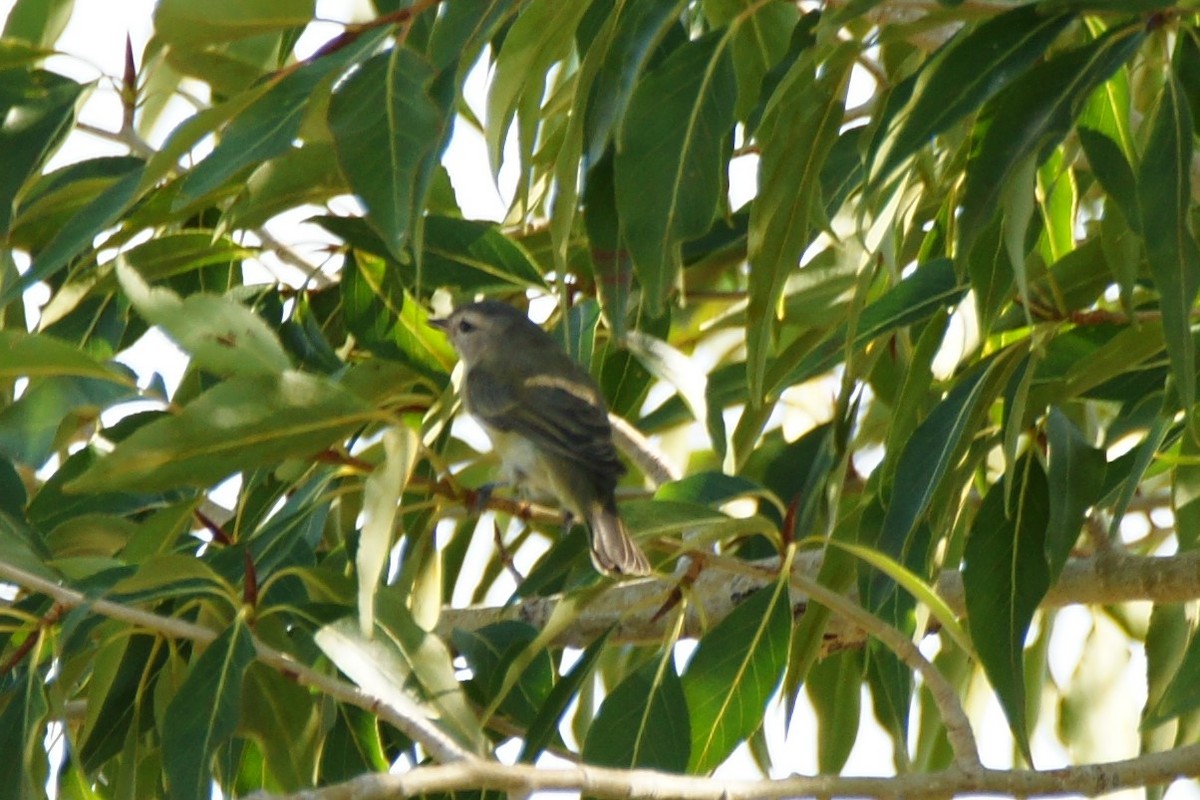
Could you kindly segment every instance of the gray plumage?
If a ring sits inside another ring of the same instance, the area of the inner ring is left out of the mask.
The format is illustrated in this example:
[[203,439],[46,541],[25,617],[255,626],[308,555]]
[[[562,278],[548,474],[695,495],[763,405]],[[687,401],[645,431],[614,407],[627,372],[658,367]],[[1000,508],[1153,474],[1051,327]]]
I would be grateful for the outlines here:
[[614,489],[625,471],[612,440],[612,432],[602,394],[592,377],[562,350],[554,339],[517,309],[496,301],[487,300],[459,307],[449,316],[431,323],[445,331],[464,364],[462,396],[465,409],[479,421],[488,434],[506,472],[506,479],[536,496],[551,497],[587,524],[591,532],[592,560],[600,571],[611,574],[640,575],[651,572],[646,556],[629,537],[615,504]]

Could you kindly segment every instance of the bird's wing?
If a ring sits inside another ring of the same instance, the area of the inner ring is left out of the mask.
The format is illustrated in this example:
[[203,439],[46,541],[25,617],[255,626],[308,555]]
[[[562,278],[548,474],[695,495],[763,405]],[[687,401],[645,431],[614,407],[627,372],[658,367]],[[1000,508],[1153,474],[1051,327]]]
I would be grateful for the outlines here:
[[624,473],[624,467],[617,456],[606,411],[595,388],[588,381],[568,371],[562,376],[545,372],[535,373],[515,382],[511,379],[496,379],[477,366],[465,382],[466,404],[471,413],[492,428],[518,434],[531,440],[537,447],[564,459],[586,465],[593,474],[614,480]]

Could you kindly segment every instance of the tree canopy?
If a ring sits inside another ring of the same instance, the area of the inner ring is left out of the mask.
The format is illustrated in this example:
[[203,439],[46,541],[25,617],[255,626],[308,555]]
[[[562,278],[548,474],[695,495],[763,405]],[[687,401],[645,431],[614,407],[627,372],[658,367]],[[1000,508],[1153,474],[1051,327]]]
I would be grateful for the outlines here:
[[[125,53],[124,69],[100,74],[61,37],[84,13],[70,0],[15,0],[0,37],[0,732],[4,798],[274,797],[330,798],[562,789],[597,797],[1030,796],[1140,789],[1157,799],[1176,778],[1200,776],[1200,635],[1200,427],[1196,317],[1200,254],[1195,237],[1200,45],[1194,9],[1164,0],[691,0],[396,0],[320,5],[313,0],[157,0],[148,42],[101,42]],[[454,353],[429,318],[481,296],[527,308],[600,383],[630,470],[617,491],[623,517],[657,569],[652,579],[618,582],[595,573],[582,527],[562,531],[560,510],[482,488],[496,472],[485,438],[459,420]],[[866,716],[892,740],[890,775],[861,776],[846,766]],[[978,744],[987,702],[1002,709],[1011,759],[995,764]],[[811,742],[772,741],[767,720],[812,708]],[[502,219],[472,218],[487,182],[506,186]],[[1122,692],[1112,677],[1133,651],[1145,660],[1138,693]],[[491,169],[471,176],[452,164],[456,145],[475,146]],[[762,779],[709,777],[737,753]],[[1064,672],[1049,654],[1063,632],[1080,642]],[[797,773],[802,745],[817,770]]]

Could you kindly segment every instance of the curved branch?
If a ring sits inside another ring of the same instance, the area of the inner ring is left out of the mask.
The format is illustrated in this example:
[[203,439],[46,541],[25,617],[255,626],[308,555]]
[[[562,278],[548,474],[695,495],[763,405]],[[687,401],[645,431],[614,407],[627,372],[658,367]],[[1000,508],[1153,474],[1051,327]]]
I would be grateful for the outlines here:
[[[291,656],[264,643],[255,637],[253,641],[257,660],[275,669],[300,684],[317,690],[334,699],[363,709],[394,726],[423,747],[437,761],[445,763],[475,758],[429,721],[414,702],[411,708],[399,708],[371,695],[348,683],[317,671],[295,660]],[[51,598],[65,608],[85,607],[97,614],[133,625],[164,636],[207,644],[215,640],[218,633],[208,628],[176,618],[164,616],[102,598],[94,598],[0,560],[0,579]]]

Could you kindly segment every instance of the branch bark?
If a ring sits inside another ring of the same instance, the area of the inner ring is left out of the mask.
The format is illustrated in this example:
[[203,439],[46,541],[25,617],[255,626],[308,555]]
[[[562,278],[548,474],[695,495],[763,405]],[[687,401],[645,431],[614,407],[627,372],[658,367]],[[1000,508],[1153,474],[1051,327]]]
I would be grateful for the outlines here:
[[[1200,598],[1200,551],[1165,557],[1142,557],[1114,551],[1070,561],[1042,603],[1045,609],[1077,604],[1106,604],[1136,601],[1175,603]],[[655,577],[616,585],[590,603],[587,613],[562,632],[554,644],[583,647],[612,626],[611,641],[628,643],[660,642],[670,621],[657,618],[657,612],[675,585],[674,577]],[[691,593],[697,601],[687,608],[682,635],[693,639],[727,615],[745,598],[774,579],[778,561],[773,559],[749,565],[709,557],[708,566],[696,577]],[[561,600],[560,596],[530,598],[502,607],[473,607],[443,610],[437,632],[445,637],[454,629],[474,630],[504,620],[522,620],[540,629]],[[824,639],[826,652],[862,645],[867,633],[838,616],[831,620]],[[946,571],[938,579],[936,589],[958,615],[966,612],[961,575],[955,571]],[[815,581],[823,556],[816,551],[796,555],[792,575]],[[802,615],[810,598],[794,589],[791,598],[794,615]]]
[[861,798],[944,797],[967,794],[986,794],[1028,798],[1069,794],[1094,796],[1123,789],[1164,784],[1180,778],[1200,776],[1200,744],[1165,752],[1149,754],[1128,760],[1048,770],[990,770],[964,771],[956,768],[934,773],[906,774],[890,777],[852,777],[822,776],[750,781],[666,774],[647,770],[623,770],[582,765],[558,770],[524,765],[507,765],[476,759],[450,765],[419,767],[402,774],[367,775],[333,786],[283,796],[262,792],[250,796],[250,800],[374,800],[471,789],[490,789],[524,797],[535,791],[572,791],[599,798],[668,797],[684,800],[744,800],[803,797],[857,797]]

